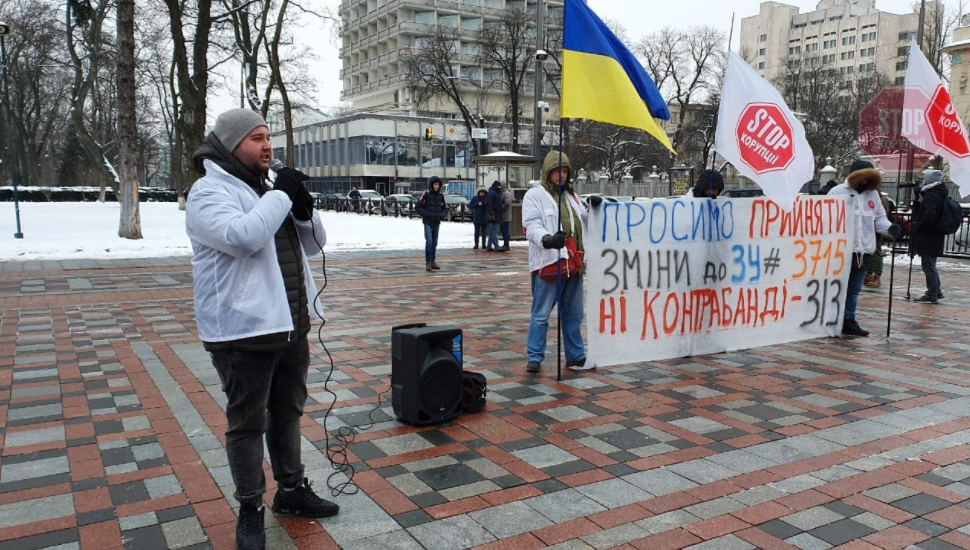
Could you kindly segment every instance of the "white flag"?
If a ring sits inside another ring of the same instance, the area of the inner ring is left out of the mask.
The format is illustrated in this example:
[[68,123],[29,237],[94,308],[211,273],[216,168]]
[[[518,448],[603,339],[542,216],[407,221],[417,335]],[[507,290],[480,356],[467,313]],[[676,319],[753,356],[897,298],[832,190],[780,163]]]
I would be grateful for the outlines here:
[[947,89],[914,40],[911,43],[908,67],[905,79],[904,116],[908,112],[912,118],[913,124],[903,124],[901,134],[906,137],[917,147],[930,153],[939,155],[950,161],[950,177],[960,188],[961,197],[970,194],[970,145],[968,141],[966,129],[954,108]]
[[812,150],[806,139],[803,126],[793,115],[776,89],[736,54],[730,52],[721,95],[715,143],[715,150],[735,167],[740,173],[756,182],[764,191],[766,196],[788,212],[791,208],[802,185],[812,180],[815,166]]

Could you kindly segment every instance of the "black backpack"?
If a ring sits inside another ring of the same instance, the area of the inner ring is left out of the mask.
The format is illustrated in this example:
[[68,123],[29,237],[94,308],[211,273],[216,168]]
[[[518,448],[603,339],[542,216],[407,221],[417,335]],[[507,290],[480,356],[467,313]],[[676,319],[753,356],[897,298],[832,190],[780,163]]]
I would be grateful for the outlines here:
[[484,407],[486,400],[486,392],[487,382],[485,376],[478,372],[462,371],[462,411],[465,413],[473,413],[478,412]]
[[937,230],[945,234],[955,234],[961,225],[963,220],[963,214],[962,209],[959,204],[952,197],[946,196],[943,201],[940,214],[936,222],[936,226]]

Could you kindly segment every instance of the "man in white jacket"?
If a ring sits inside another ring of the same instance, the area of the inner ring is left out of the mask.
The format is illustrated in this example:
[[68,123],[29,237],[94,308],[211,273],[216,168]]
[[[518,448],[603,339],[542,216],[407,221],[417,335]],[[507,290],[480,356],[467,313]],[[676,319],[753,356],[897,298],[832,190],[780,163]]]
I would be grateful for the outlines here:
[[210,355],[227,397],[226,449],[240,509],[236,532],[238,550],[262,550],[265,546],[263,495],[266,489],[263,473],[263,434],[278,487],[271,509],[278,514],[322,518],[338,513],[338,506],[315,495],[303,473],[300,421],[307,395],[306,381],[309,363],[308,335],[311,317],[319,317],[322,311],[307,258],[319,252],[327,239],[318,213],[313,210],[313,200],[303,183],[307,176],[293,169],[281,168],[271,188],[266,182],[272,155],[267,125],[259,114],[245,109],[233,109],[220,115],[213,130],[193,157],[195,168],[205,176],[196,182],[189,193],[186,211],[186,229],[193,247],[194,302],[199,336]]

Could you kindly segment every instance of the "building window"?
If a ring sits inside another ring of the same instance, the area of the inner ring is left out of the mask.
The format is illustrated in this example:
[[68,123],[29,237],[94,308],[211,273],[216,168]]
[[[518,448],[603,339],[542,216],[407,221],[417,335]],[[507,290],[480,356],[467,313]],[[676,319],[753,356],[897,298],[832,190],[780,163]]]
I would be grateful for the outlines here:
[[842,37],[842,44],[843,46],[855,44],[855,38],[857,38],[853,35],[853,36]]
[[905,31],[899,33],[898,38],[899,41],[909,41],[917,36],[917,31]]
[[954,53],[951,58],[951,62],[954,63],[961,63],[962,61],[962,55],[959,53]]
[[844,61],[845,60],[854,59],[854,55],[855,53],[854,51],[851,51],[847,52],[842,52],[840,55],[840,59]]
[[759,42],[766,42],[767,40],[767,34],[763,34],[759,36]]
[[826,49],[833,48],[837,46],[837,41],[833,39],[832,40],[828,40],[824,41],[823,48]]
[[761,48],[758,55],[761,56],[765,56],[766,54],[766,48]]
[[758,65],[758,69],[761,70],[765,69],[766,65],[766,63],[764,62],[759,62]]
[[435,11],[422,11],[420,12],[415,12],[414,21],[418,23],[429,24],[435,24]]
[[904,60],[902,61],[898,61],[896,64],[896,69],[897,71],[906,70],[908,67],[908,60]]
[[901,77],[896,77],[894,81],[894,85],[904,85],[905,83],[905,76]]
[[818,50],[818,43],[816,42],[814,43],[806,44],[805,49],[806,52],[813,52]]

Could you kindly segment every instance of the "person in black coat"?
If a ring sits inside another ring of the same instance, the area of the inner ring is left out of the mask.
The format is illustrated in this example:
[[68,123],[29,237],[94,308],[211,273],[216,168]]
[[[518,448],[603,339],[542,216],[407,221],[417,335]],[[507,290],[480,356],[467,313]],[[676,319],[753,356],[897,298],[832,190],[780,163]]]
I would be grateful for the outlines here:
[[825,185],[818,190],[817,195],[827,195],[830,190],[839,184],[834,180],[829,180]]
[[923,183],[919,192],[919,201],[915,204],[914,219],[914,230],[911,255],[919,255],[921,259],[921,267],[926,279],[927,290],[925,294],[913,301],[924,303],[935,303],[943,297],[939,276],[936,266],[937,258],[943,254],[945,235],[937,227],[937,222],[941,216],[948,191],[942,181],[942,173],[938,170],[926,170],[924,174]]
[[478,189],[476,196],[472,198],[469,205],[473,213],[474,235],[474,244],[473,249],[478,249],[480,241],[482,249],[486,248],[487,232],[488,227],[486,202],[487,190],[483,187]]
[[503,217],[502,194],[503,186],[501,181],[496,180],[492,185],[486,196],[486,213],[489,226],[489,234],[486,251],[501,251],[502,247],[499,244],[499,233]]
[[422,218],[426,243],[425,255],[426,263],[426,271],[437,270],[441,268],[436,263],[436,249],[438,241],[440,222],[447,217],[447,206],[444,196],[441,192],[442,182],[438,176],[431,176],[428,183],[428,191],[423,194],[417,202],[416,211]]

